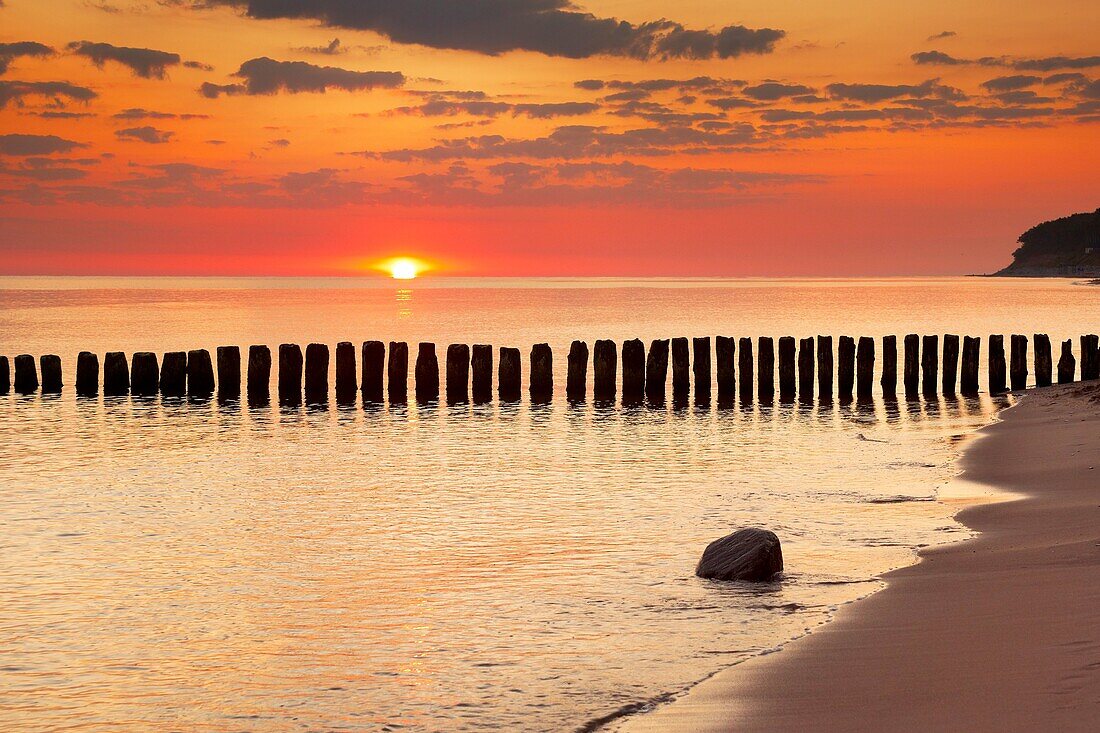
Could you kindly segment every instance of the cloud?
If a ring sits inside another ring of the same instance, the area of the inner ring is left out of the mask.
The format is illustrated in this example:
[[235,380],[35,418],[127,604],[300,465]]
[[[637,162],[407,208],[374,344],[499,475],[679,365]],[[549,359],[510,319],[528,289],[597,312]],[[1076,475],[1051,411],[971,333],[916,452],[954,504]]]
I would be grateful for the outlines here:
[[957,36],[957,33],[954,31],[946,30],[939,33],[930,36],[925,40],[932,41],[946,39],[951,38]]
[[88,58],[98,67],[102,69],[108,60],[128,67],[137,77],[157,79],[165,79],[167,68],[182,63],[179,54],[150,49],[115,46],[111,44],[86,41],[79,41],[68,44],[67,48],[71,53]]
[[112,115],[112,119],[131,120],[158,119],[179,119],[183,120],[200,119],[209,119],[209,115],[184,113],[185,114],[167,113],[147,110],[142,108],[129,108]]
[[1100,56],[1077,57],[1057,56],[1039,58],[985,57],[974,59],[958,58],[942,52],[933,50],[914,53],[909,57],[917,65],[945,65],[949,66],[970,65],[1011,68],[1020,71],[1032,71],[1047,72],[1062,69],[1084,69],[1100,67]]
[[776,82],[765,82],[758,85],[746,87],[741,92],[746,96],[759,101],[774,101],[782,98],[813,93],[814,89],[810,87],[798,84],[784,84]]
[[906,97],[919,98],[934,97],[940,99],[962,100],[967,97],[960,90],[940,84],[938,80],[932,79],[917,85],[848,84],[844,83],[835,83],[827,86],[826,90],[831,98],[866,103],[874,103]]
[[324,46],[302,47],[298,47],[294,48],[295,51],[325,55],[339,55],[347,52],[347,48],[341,44],[339,37],[333,39],[330,43]]
[[87,102],[99,96],[93,90],[65,82],[42,82],[0,81],[0,109],[5,108],[9,102],[14,101],[18,106],[22,106],[26,97],[36,96],[52,100],[52,107],[64,107],[63,99],[83,102]]
[[119,130],[114,133],[121,140],[139,141],[150,144],[161,144],[169,142],[174,133],[170,131],[162,131],[150,126],[142,126]]
[[583,125],[561,126],[547,136],[530,139],[511,139],[498,135],[487,135],[442,141],[435,146],[419,149],[404,149],[380,152],[365,151],[352,154],[396,162],[522,158],[572,160],[582,158],[603,158],[620,155],[661,156],[677,153],[692,154],[731,150],[757,141],[754,127],[747,123],[738,123],[723,131],[708,131],[687,127],[649,128],[612,132],[602,127]]
[[48,57],[54,55],[55,51],[50,47],[37,42],[27,41],[8,43],[0,43],[0,74],[4,74],[9,70],[11,62],[17,57]]
[[250,18],[314,20],[326,26],[377,32],[397,43],[476,52],[493,56],[512,51],[530,51],[552,56],[578,58],[605,55],[643,59],[694,58],[733,58],[741,55],[770,53],[786,33],[781,30],[730,25],[717,32],[685,29],[680,23],[664,20],[635,24],[578,10],[571,0],[397,0],[369,0],[361,3],[348,0],[205,0],[192,3],[195,7],[228,6],[239,8]]
[[233,76],[244,79],[244,84],[218,85],[205,82],[199,90],[202,95],[209,98],[216,98],[221,95],[271,95],[281,91],[289,93],[324,92],[329,89],[340,89],[350,91],[369,90],[375,88],[395,88],[403,86],[406,80],[402,73],[373,71],[360,72],[327,66],[319,66],[299,61],[278,61],[265,57],[245,61]]
[[85,144],[50,135],[16,134],[0,135],[0,154],[16,156],[38,156],[71,151],[75,149],[87,147]]
[[1023,75],[1012,75],[993,78],[981,83],[980,86],[990,92],[1005,92],[1017,90],[1032,86],[1041,82],[1042,78],[1037,76]]
[[396,108],[385,113],[389,115],[412,115],[428,117],[465,115],[494,118],[506,114],[529,117],[533,119],[549,119],[557,117],[579,116],[596,112],[601,108],[599,104],[588,102],[537,103],[525,103],[517,104],[504,102],[483,100],[465,101],[448,99],[442,96],[431,99],[417,106]]

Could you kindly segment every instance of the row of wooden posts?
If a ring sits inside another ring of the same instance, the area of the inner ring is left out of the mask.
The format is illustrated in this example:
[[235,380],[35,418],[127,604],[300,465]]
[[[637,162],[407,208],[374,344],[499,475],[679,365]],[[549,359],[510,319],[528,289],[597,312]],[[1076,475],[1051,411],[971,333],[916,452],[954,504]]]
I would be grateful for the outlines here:
[[[647,352],[641,339],[628,340],[621,345],[621,397],[624,404],[664,402],[671,353],[673,400],[685,402],[694,380],[696,403],[709,403],[715,380],[719,403],[732,402],[738,393],[742,401],[775,399],[776,354],[778,358],[778,391],[781,402],[833,397],[835,374],[837,395],[841,400],[872,397],[876,344],[873,338],[840,336],[834,357],[832,336],[797,339],[763,337],[753,343],[752,338],[715,337],[716,379],[712,380],[711,338],[654,339]],[[151,396],[240,399],[242,383],[241,352],[238,346],[218,347],[215,367],[207,350],[165,353],[160,361],[153,352],[134,353],[128,363],[123,352],[108,352],[103,359],[102,391],[105,396]],[[981,338],[944,335],[941,360],[939,337],[910,334],[903,338],[902,386],[906,397],[948,395],[978,394]],[[335,392],[338,403],[354,402],[359,394],[365,402],[408,402],[409,344],[391,341],[388,348],[381,341],[366,341],[361,346],[362,378],[357,381],[356,350],[351,342],[341,342],[335,349]],[[304,395],[306,403],[324,403],[329,398],[329,346],[310,343],[304,352],[297,344],[282,344],[278,350],[277,394],[282,404],[301,404]],[[446,398],[449,403],[469,402],[484,403],[492,401],[494,351],[492,346],[453,344],[446,349]],[[1027,388],[1029,338],[1012,334],[1007,365],[1003,335],[992,335],[988,342],[988,391],[995,394]],[[63,384],[61,359],[54,354],[40,357],[41,385],[33,355],[15,356],[14,390],[18,393],[60,394]],[[592,353],[594,400],[604,402],[616,400],[620,357],[615,341],[596,340]],[[244,383],[250,403],[269,401],[273,357],[268,346],[250,346]],[[440,399],[440,371],[434,343],[420,343],[414,370],[415,399],[428,403]],[[554,390],[552,349],[546,343],[533,345],[530,354],[529,391],[532,402],[550,402]],[[501,402],[517,402],[521,396],[521,354],[517,348],[500,347],[496,391]],[[570,401],[584,401],[588,393],[589,346],[584,341],[573,341],[568,356],[566,395]],[[880,387],[885,398],[896,396],[898,386],[898,344],[895,335],[881,339]],[[80,396],[96,396],[100,390],[100,362],[96,353],[80,352],[77,361],[75,391]],[[1050,340],[1044,333],[1033,336],[1035,385],[1049,386],[1055,379]],[[1080,337],[1081,380],[1100,379],[1100,341],[1095,334]],[[1076,364],[1071,341],[1063,342],[1056,375],[1058,383],[1075,381]],[[8,357],[0,357],[0,393],[8,393],[11,383]]]

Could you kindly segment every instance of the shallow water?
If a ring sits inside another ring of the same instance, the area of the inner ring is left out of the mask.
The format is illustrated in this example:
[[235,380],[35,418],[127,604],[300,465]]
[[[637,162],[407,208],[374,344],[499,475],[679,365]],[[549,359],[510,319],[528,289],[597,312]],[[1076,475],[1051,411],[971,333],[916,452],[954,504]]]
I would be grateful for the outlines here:
[[[773,648],[827,619],[832,608],[876,589],[875,574],[910,561],[915,546],[965,536],[946,505],[929,500],[951,475],[956,436],[986,423],[996,405],[988,397],[846,406],[833,403],[674,410],[569,407],[561,396],[565,347],[570,339],[730,335],[1049,332],[1053,340],[1085,333],[1100,311],[1100,291],[1056,281],[657,282],[579,281],[431,283],[401,290],[342,281],[144,281],[139,289],[116,281],[9,279],[0,281],[0,353],[60,353],[68,382],[79,349],[164,350],[238,344],[377,339],[554,346],[559,393],[552,405],[287,409],[147,401],[7,396],[0,399],[0,560],[6,580],[0,614],[0,728],[26,730],[272,731],[313,730],[566,730],[681,689],[723,666]],[[745,524],[770,527],[782,536],[788,572],[784,581],[758,587],[700,581],[691,572],[705,543]]]

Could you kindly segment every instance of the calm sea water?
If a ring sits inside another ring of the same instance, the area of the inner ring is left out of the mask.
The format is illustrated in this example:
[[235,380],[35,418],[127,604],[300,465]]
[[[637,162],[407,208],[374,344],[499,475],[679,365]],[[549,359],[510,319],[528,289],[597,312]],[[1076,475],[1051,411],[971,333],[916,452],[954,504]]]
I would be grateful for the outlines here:
[[[60,398],[0,397],[0,729],[28,731],[387,731],[576,730],[637,705],[660,701],[723,667],[773,649],[828,619],[834,608],[879,588],[874,575],[911,561],[915,547],[965,536],[938,492],[951,477],[959,437],[988,422],[997,404],[988,397],[850,406],[829,403],[675,410],[571,408],[559,393],[552,405],[290,409],[135,400],[77,401],[70,388]],[[0,278],[0,353],[59,353],[70,385],[78,350],[170,350],[238,344],[379,339],[516,345],[550,341],[561,386],[568,341],[679,336],[1049,332],[1053,341],[1096,330],[1100,290],[1062,281],[940,280],[840,281],[426,281],[412,286],[338,280],[104,280]],[[783,538],[788,571],[783,581],[756,587],[699,581],[692,570],[706,542],[750,524],[772,528]]]

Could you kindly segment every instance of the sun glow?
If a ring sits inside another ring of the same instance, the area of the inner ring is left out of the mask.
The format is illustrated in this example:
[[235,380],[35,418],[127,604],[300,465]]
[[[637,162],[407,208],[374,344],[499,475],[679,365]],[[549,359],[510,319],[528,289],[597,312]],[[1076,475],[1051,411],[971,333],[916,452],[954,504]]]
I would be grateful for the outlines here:
[[392,278],[398,280],[408,280],[415,279],[419,274],[428,269],[425,263],[414,258],[406,257],[397,257],[385,261],[379,264],[379,269],[389,273]]

